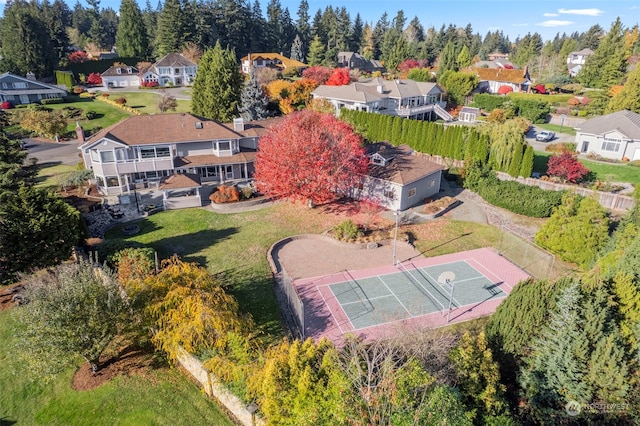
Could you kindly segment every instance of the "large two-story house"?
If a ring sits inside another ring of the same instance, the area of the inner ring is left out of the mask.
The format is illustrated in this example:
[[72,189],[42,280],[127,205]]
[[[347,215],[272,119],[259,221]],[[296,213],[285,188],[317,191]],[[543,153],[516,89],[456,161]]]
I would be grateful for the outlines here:
[[294,69],[298,71],[302,71],[308,67],[307,65],[299,61],[289,58],[277,53],[251,53],[241,59],[241,68],[243,73],[248,74],[252,69],[270,68],[275,69],[278,71],[283,72],[289,69]]
[[347,85],[339,86],[320,85],[312,93],[313,97],[327,100],[334,106],[336,116],[341,108],[392,115],[415,119],[428,120],[440,118],[449,121],[453,118],[444,108],[446,104],[443,100],[443,91],[438,84],[429,82],[418,82],[411,80],[387,80],[379,78],[365,79]]
[[80,146],[86,168],[93,170],[98,189],[101,193],[111,195],[128,193],[132,188],[157,187],[169,177],[178,174],[194,176],[201,182],[220,183],[251,178],[254,172],[254,161],[259,139],[270,127],[278,123],[281,119],[273,119],[257,122],[245,122],[237,118],[234,123],[226,124],[185,113],[133,116],[100,131]]
[[157,82],[159,86],[186,86],[190,85],[194,82],[197,70],[197,64],[191,61],[178,53],[169,53],[159,60],[146,70],[142,71],[141,80],[144,82]]
[[43,83],[36,81],[34,74],[30,73],[26,78],[15,75],[8,72],[0,75],[0,102],[9,101],[12,105],[27,104],[34,103],[46,99],[62,98],[67,95],[67,89],[63,86],[56,86]]
[[351,70],[358,70],[365,73],[382,72],[386,72],[385,68],[380,61],[366,58],[362,55],[356,52],[339,52],[337,58],[337,67],[342,68],[347,68]]
[[594,51],[588,48],[585,48],[581,50],[569,53],[567,60],[567,66],[570,77],[575,77],[579,73],[586,61],[588,57],[594,54]]

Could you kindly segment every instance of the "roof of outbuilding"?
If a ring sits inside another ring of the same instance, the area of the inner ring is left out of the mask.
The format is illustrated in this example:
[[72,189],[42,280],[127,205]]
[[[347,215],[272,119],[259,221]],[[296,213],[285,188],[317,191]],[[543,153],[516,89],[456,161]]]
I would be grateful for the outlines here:
[[160,181],[159,189],[163,190],[172,189],[183,189],[201,187],[201,182],[200,177],[196,174],[181,173],[177,173],[170,176],[162,178],[161,183]]
[[414,155],[412,149],[407,145],[394,146],[385,142],[381,142],[366,146],[368,155],[378,154],[385,158],[390,160],[385,166],[370,164],[369,169],[367,174],[372,177],[383,180],[405,185],[445,169],[440,165],[419,156]]

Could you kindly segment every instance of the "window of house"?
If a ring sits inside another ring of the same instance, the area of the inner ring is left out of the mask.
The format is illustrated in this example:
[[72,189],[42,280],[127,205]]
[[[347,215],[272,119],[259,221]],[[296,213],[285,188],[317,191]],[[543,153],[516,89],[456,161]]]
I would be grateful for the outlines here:
[[145,159],[151,158],[155,158],[155,150],[152,146],[152,148],[141,148],[140,151],[140,158]]
[[111,163],[115,161],[114,155],[113,151],[102,151],[100,152],[101,162],[104,163]]
[[117,68],[116,70],[117,74],[121,74],[122,71],[121,68]]
[[97,150],[90,150],[90,156],[92,161],[96,162],[100,162],[100,156]]
[[182,72],[180,72],[180,68],[175,68],[174,71],[174,75],[178,75]]
[[106,186],[109,187],[116,187],[120,186],[117,175],[104,178],[106,179]]
[[408,193],[408,197],[410,198],[415,196],[416,194],[416,189],[415,187],[410,189],[409,189]]
[[394,191],[384,191],[384,195],[385,197],[390,199],[394,199],[395,197]]
[[13,84],[13,88],[15,88],[22,89],[27,88],[27,83],[23,82],[14,82]]
[[230,143],[229,141],[226,141],[222,142],[218,142],[218,150],[221,151],[226,151],[230,150]]
[[104,187],[105,186],[103,177],[99,176],[96,176],[96,180],[97,186],[102,187]]
[[621,140],[617,139],[613,139],[605,138],[602,146],[602,150],[607,151],[614,152],[618,152],[620,148],[621,142]]
[[2,85],[3,88],[6,89],[8,88],[8,84],[5,82],[3,82]]
[[156,152],[156,157],[170,157],[170,151],[169,147],[157,147],[155,148]]

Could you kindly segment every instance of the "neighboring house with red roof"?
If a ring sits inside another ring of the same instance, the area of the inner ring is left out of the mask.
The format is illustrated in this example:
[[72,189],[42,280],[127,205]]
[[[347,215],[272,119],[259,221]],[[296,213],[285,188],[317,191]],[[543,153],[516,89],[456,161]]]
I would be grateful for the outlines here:
[[251,178],[254,172],[254,162],[259,138],[272,126],[280,122],[279,118],[245,123],[241,118],[227,124],[184,113],[133,116],[102,130],[80,145],[85,168],[93,170],[99,192],[107,195],[124,194],[137,187],[161,187],[176,181],[183,185],[186,181],[181,178],[166,179],[177,174],[196,176],[199,180],[191,178],[190,186],[178,188],[174,186],[163,187],[168,190],[184,189],[206,183],[216,184]]
[[21,104],[28,104],[38,102],[44,99],[62,98],[68,94],[65,86],[50,85],[36,81],[34,73],[27,74],[27,78],[8,73],[0,74],[0,102],[9,101],[13,106]]
[[251,69],[268,68],[272,68],[282,72],[288,69],[295,69],[299,71],[306,69],[308,65],[296,60],[288,58],[282,55],[275,53],[251,53],[241,59],[241,67],[243,73],[248,74]]
[[447,121],[451,121],[452,117],[444,108],[446,104],[443,100],[443,91],[437,83],[427,82],[417,82],[413,80],[389,80],[380,77],[369,79],[361,79],[357,82],[341,86],[320,85],[312,93],[313,98],[327,99],[334,107],[337,116],[341,108],[398,116],[415,119],[426,120],[441,118]]
[[191,61],[178,53],[169,53],[152,65],[149,69],[144,71],[140,79],[145,82],[157,82],[159,86],[188,86],[194,83],[197,70],[197,64]]
[[139,87],[141,82],[137,67],[122,65],[114,66],[109,68],[101,74],[102,84],[106,89],[115,88]]
[[463,71],[475,73],[479,77],[480,83],[476,90],[480,92],[485,92],[497,94],[501,87],[506,86],[512,88],[514,92],[527,92],[532,83],[531,82],[527,67],[523,69],[509,69],[499,68],[495,69],[489,68],[468,68]]
[[407,145],[394,146],[386,142],[374,143],[366,146],[370,161],[369,170],[359,186],[354,188],[351,195],[354,199],[370,200],[388,209],[396,211],[403,211],[423,202],[425,198],[432,197],[439,193],[443,167],[422,157],[415,155],[413,150]]
[[605,158],[618,160],[627,159],[631,161],[640,160],[640,114],[627,110],[617,112],[593,118],[588,120],[576,127],[576,135],[575,139],[577,151],[584,154],[592,153]]

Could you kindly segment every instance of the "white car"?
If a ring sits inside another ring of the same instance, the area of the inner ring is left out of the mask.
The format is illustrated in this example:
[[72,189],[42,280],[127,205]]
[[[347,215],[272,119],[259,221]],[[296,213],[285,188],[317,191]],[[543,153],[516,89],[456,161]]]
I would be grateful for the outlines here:
[[547,142],[552,140],[555,138],[555,134],[556,133],[544,130],[536,134],[536,140],[542,142]]

